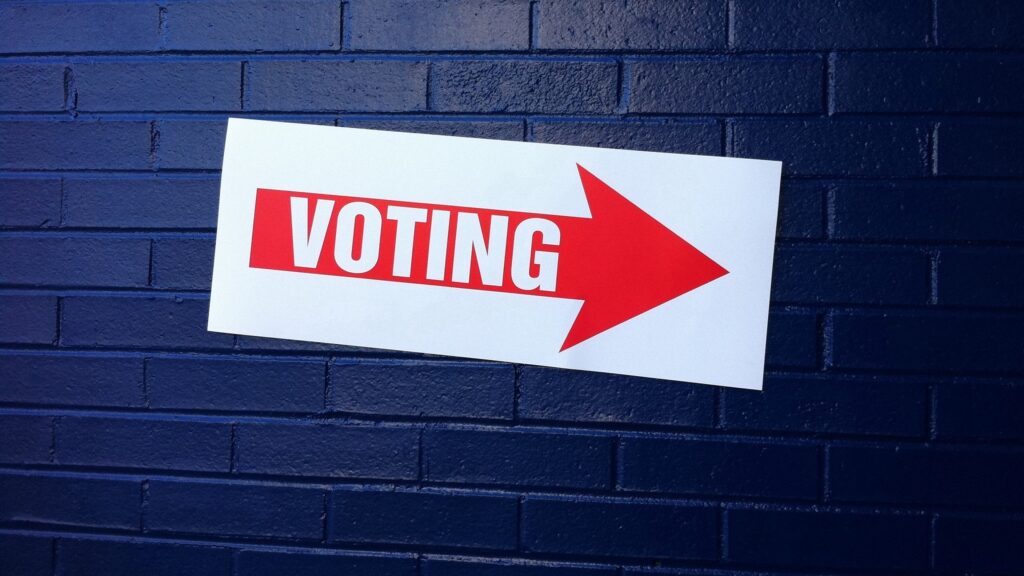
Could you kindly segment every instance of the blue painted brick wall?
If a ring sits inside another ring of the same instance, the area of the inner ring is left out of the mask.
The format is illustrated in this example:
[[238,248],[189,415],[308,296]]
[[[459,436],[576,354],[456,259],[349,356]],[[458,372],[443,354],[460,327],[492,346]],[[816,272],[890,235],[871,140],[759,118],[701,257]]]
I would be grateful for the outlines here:
[[[476,0],[149,1],[53,2],[0,3],[0,575],[89,574],[498,576],[966,574],[1024,575],[1024,114],[1024,4],[1016,0]],[[205,332],[224,122],[229,115],[388,130],[781,160],[785,163],[764,393],[588,373]]]

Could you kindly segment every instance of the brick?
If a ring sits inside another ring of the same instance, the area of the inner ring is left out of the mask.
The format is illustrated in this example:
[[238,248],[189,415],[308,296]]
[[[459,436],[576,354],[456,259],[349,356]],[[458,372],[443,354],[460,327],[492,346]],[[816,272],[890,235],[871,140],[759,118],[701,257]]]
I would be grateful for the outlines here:
[[252,110],[334,112],[363,112],[367,111],[390,112],[423,111],[426,107],[426,86],[428,65],[422,62],[361,60],[357,61],[260,61],[251,63],[249,68],[251,79],[249,90]]
[[929,533],[929,518],[922,515],[903,515],[743,510],[728,510],[726,530],[726,560],[737,562],[792,567],[802,566],[883,571],[906,570],[924,571],[928,567]]
[[511,561],[480,561],[456,560],[428,557],[423,560],[423,576],[478,576],[484,574],[499,576],[614,576],[618,573],[614,567],[608,566],[603,566],[545,562]]
[[996,241],[1003,242],[1024,242],[1024,221],[1016,216],[1024,210],[1024,187],[1018,184],[975,182],[966,181],[938,183],[899,183],[841,184],[836,187],[834,213],[834,236],[839,239],[860,240]]
[[818,366],[818,319],[814,313],[779,311],[770,313],[769,317],[766,353],[766,365],[778,367],[810,368]]
[[377,349],[302,341],[270,338],[264,338],[252,336],[241,336],[237,336],[237,347],[241,350],[263,352],[319,353],[351,353],[365,351],[377,351]]
[[150,129],[148,121],[111,121],[98,120],[90,121],[0,121],[0,169],[148,169],[150,165]]
[[151,61],[147,62],[110,62],[75,64],[74,69],[78,111],[197,111],[218,110],[234,111],[241,109],[241,64],[237,62],[210,62],[202,61],[168,62]]
[[532,124],[533,139],[538,142],[596,147],[708,155],[721,155],[721,127],[715,122],[585,122],[539,121]]
[[102,479],[64,476],[20,475],[0,475],[0,521],[7,523],[90,527],[129,530],[138,530],[140,525],[140,501],[141,487],[139,481],[106,478]]
[[747,57],[725,59],[715,58],[688,59],[670,62],[638,62],[630,66],[630,79],[631,85],[628,108],[634,113],[773,114],[808,113],[820,112],[823,106],[822,83],[824,68],[822,60],[815,56],[779,58]]
[[185,409],[231,411],[316,412],[322,409],[325,374],[324,362],[320,361],[273,359],[228,358],[218,359],[185,357],[169,358],[157,358],[147,359],[146,374],[150,406],[159,409]]
[[0,228],[47,228],[59,225],[61,220],[61,183],[59,179],[51,178],[47,179],[0,179]]
[[270,1],[184,2],[171,2],[167,4],[165,17],[167,22],[166,48],[174,50],[225,51],[263,51],[336,50],[340,48],[340,4],[331,0],[318,0],[293,5]]
[[683,0],[675,2],[660,2],[656,0],[625,1],[619,0],[569,0],[539,3],[539,29],[538,46],[543,49],[598,50],[679,50],[725,48],[726,8],[723,3],[710,0]]
[[929,254],[919,250],[869,249],[838,247],[807,247],[781,246],[776,251],[773,271],[772,301],[790,303],[891,304],[923,305],[929,301],[931,289],[930,270],[931,263]]
[[229,548],[172,543],[134,542],[99,540],[69,539],[62,538],[59,542],[57,555],[58,573],[64,576],[86,576],[103,573],[130,574],[145,574],[149,576],[171,576],[185,573],[195,576],[229,576],[231,572],[232,552]]
[[107,346],[131,348],[156,347],[174,349],[202,349],[211,348],[230,349],[234,340],[232,335],[207,332],[208,301],[199,299],[126,297],[81,296],[64,298],[61,343],[68,346]]
[[614,111],[617,98],[617,66],[610,62],[516,61],[446,61],[433,64],[431,76],[431,109],[444,112],[519,113],[609,113]]
[[354,490],[336,490],[332,493],[329,517],[329,542],[404,544],[511,550],[516,547],[517,501],[515,497],[471,494]]
[[417,563],[415,557],[395,555],[344,553],[305,550],[299,551],[277,552],[242,550],[237,555],[237,569],[233,576],[288,576],[299,574],[310,576],[328,576],[370,574],[381,576],[415,576]]
[[777,235],[781,238],[794,239],[819,239],[825,236],[824,217],[825,213],[824,202],[825,187],[819,183],[787,180],[782,183],[780,195],[779,218]]
[[612,443],[609,437],[558,434],[471,430],[426,429],[423,438],[423,478],[428,481],[525,486],[545,486],[575,488],[608,488],[612,471]]
[[621,440],[619,460],[619,483],[622,489],[634,491],[797,499],[816,499],[818,492],[818,447],[809,445],[789,445],[626,437]]
[[967,518],[942,515],[937,518],[935,525],[935,567],[939,570],[952,572],[976,574],[1018,574],[1024,569],[1024,522],[1017,518]]
[[441,135],[517,141],[522,141],[524,134],[522,120],[497,120],[493,121],[471,120],[452,120],[434,119],[412,120],[368,119],[357,119],[341,118],[340,126],[356,128]]
[[722,415],[721,426],[728,430],[796,432],[802,433],[902,436],[924,436],[927,428],[927,391],[924,383],[864,377],[852,380],[833,377],[827,379],[793,376],[767,377],[763,392],[727,389],[721,391]]
[[18,237],[0,238],[0,278],[0,284],[31,286],[113,287],[144,287],[148,285],[150,241],[144,238],[99,237],[79,237]]
[[733,156],[783,161],[784,175],[797,176],[845,176],[902,177],[923,176],[928,173],[926,149],[928,140],[926,127],[920,123],[873,120],[815,120],[793,121],[759,120],[737,120],[734,125]]
[[207,534],[222,536],[243,536],[320,541],[322,534],[322,521],[324,493],[320,488],[264,484],[191,481],[151,480],[149,484],[146,518],[146,526],[149,531]]
[[529,497],[524,501],[522,510],[523,533],[522,548],[528,552],[652,559],[708,560],[717,558],[718,525],[717,513],[714,509],[671,505],[585,501],[581,500],[571,501]]
[[993,122],[945,121],[938,123],[936,151],[936,171],[938,175],[945,176],[1018,177],[1024,176],[1024,165],[1018,162],[1020,149],[1024,141],[1024,123],[1001,121]]
[[136,358],[85,356],[63,352],[59,354],[20,354],[12,353],[0,354],[0,373],[4,373],[4,385],[0,387],[0,402],[27,404],[68,405],[79,407],[99,406],[112,407],[144,407],[142,359]]
[[1024,15],[1024,6],[1014,0],[977,0],[966,3],[959,0],[938,0],[936,14],[938,25],[938,44],[943,47],[972,48],[992,48],[1011,49],[1024,47],[1024,42],[1016,24]]
[[962,382],[942,382],[935,388],[936,402],[936,433],[941,438],[981,438],[1015,440],[1024,439],[1024,420],[1020,416],[1024,407],[1024,384],[1019,382],[981,381],[971,380]]
[[708,427],[712,425],[714,397],[711,387],[668,381],[590,372],[524,366],[521,370],[519,414],[522,419],[537,420],[679,426]]
[[79,228],[214,229],[216,224],[219,179],[206,178],[146,178],[142,179],[66,179],[64,187],[65,226]]
[[56,461],[63,465],[116,467],[226,472],[230,470],[231,434],[230,424],[195,421],[122,418],[69,417],[60,417],[56,425]]
[[159,166],[164,169],[202,169],[219,170],[222,164],[227,124],[225,120],[209,121],[177,120],[162,120],[156,123],[156,128],[159,133],[156,155]]
[[835,112],[864,113],[882,112],[891,113],[984,113],[1017,112],[1024,110],[1024,103],[1019,95],[1024,88],[1024,59],[1008,55],[868,54],[837,55],[833,71]]
[[351,48],[357,50],[419,51],[524,50],[530,48],[530,4],[525,0],[498,1],[490,0],[421,1],[417,0],[357,0],[348,4]]
[[[159,41],[159,16],[157,4],[148,3],[99,2],[47,3],[19,2],[0,5],[0,53],[12,53],[142,51],[156,51]],[[110,30],[116,30],[118,34],[111,34]]]
[[864,0],[849,2],[803,0],[784,2],[766,2],[762,0],[732,0],[731,46],[743,50],[784,50],[909,48],[924,48],[928,46],[931,33],[931,2],[927,0],[912,0],[901,2],[889,2],[885,0]]
[[829,467],[830,495],[836,501],[900,503],[919,503],[933,505],[1015,507],[1024,506],[1024,496],[1019,489],[1021,475],[1024,471],[1024,451],[947,449],[932,447],[880,447],[836,446],[831,448]]
[[4,566],[6,573],[21,576],[51,576],[53,572],[52,550],[54,545],[52,538],[3,534],[0,537],[0,565]]
[[1014,315],[975,315],[950,312],[946,313],[900,313],[840,314],[835,317],[834,332],[834,365],[843,368],[864,368],[967,372],[1018,372],[1024,370],[1024,355],[1018,354],[1024,347],[1024,338],[1019,329],[1021,319]]
[[1004,250],[995,251],[991,249],[985,250],[962,251],[949,249],[941,251],[938,266],[938,301],[940,305],[993,306],[1024,307],[1024,252]]
[[235,466],[237,471],[246,473],[416,480],[419,472],[419,429],[411,428],[317,424],[243,424],[238,425],[236,432]]
[[209,290],[212,276],[214,244],[213,238],[160,238],[153,241],[152,278],[152,286],[159,289]]
[[461,362],[411,362],[338,360],[331,364],[331,384],[328,409],[351,413],[435,417],[506,419],[512,419],[515,373],[513,366],[500,364]]
[[52,418],[41,416],[25,416],[0,413],[0,437],[4,438],[0,446],[0,462],[15,464],[25,464],[50,463],[50,449],[52,441]]
[[7,112],[50,111],[59,111],[64,109],[64,66],[57,64],[13,64],[0,66],[0,111]]
[[31,344],[39,344],[50,345],[55,343],[57,336],[57,298],[40,296],[22,296],[0,295],[0,343]]

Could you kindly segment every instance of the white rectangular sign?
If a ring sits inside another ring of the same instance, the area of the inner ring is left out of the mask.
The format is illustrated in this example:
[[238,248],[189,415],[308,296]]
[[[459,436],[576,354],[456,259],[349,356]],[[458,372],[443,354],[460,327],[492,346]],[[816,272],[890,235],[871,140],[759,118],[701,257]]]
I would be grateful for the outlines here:
[[488,140],[230,119],[224,158],[209,321],[210,331],[459,356],[758,389],[762,383],[781,166],[778,162]]

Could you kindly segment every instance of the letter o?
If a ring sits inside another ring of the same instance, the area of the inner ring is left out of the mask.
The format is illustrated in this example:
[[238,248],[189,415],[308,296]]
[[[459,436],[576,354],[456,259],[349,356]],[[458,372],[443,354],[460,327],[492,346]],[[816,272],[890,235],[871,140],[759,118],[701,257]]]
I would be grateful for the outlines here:
[[[368,272],[377,264],[379,256],[382,220],[379,210],[371,204],[364,202],[352,202],[341,207],[337,219],[336,238],[334,252],[335,260],[339,267],[346,272],[356,274]],[[360,216],[363,218],[361,245],[358,259],[353,258],[353,252],[356,218]]]

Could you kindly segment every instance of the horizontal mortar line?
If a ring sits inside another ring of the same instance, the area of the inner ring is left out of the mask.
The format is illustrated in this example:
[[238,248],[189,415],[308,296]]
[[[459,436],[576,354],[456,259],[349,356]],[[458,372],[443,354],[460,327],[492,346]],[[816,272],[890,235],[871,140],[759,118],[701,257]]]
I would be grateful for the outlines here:
[[498,60],[578,61],[582,62],[601,61],[610,58],[635,58],[653,61],[698,58],[716,58],[745,57],[782,58],[815,56],[826,57],[831,53],[846,55],[946,56],[950,57],[973,56],[1024,55],[1024,48],[994,47],[916,46],[786,48],[729,48],[724,43],[720,46],[670,47],[660,48],[565,48],[458,50],[321,49],[286,49],[264,50],[219,48],[195,49],[124,50],[20,51],[0,52],[0,59],[17,62],[46,63],[56,60],[63,62],[82,63],[117,61],[187,61],[196,62],[246,59],[251,60],[287,60],[311,58],[318,60],[366,60],[380,58],[386,60],[403,61],[426,57],[440,61],[473,59]]
[[[649,565],[648,561],[635,557],[601,556],[566,553],[541,553],[513,548],[486,548],[470,546],[360,542],[342,541],[319,543],[312,538],[297,539],[289,537],[229,535],[196,532],[150,531],[145,532],[81,526],[63,526],[55,524],[25,525],[5,527],[0,524],[0,533],[35,536],[42,535],[60,540],[76,539],[80,540],[91,539],[108,541],[147,542],[208,547],[229,547],[240,550],[272,551],[357,554],[364,556],[415,557],[427,554],[439,557],[457,557],[488,561],[506,562],[510,560],[558,564],[587,564],[600,567],[623,566],[627,568],[642,568]],[[659,564],[668,567],[713,566],[718,560],[669,560],[659,560]],[[790,574],[820,574],[820,572],[795,572]]]
[[34,238],[43,239],[58,237],[65,238],[118,238],[135,239],[144,237],[155,239],[192,239],[211,240],[215,239],[215,230],[208,232],[185,228],[156,229],[150,228],[131,229],[119,228],[69,228],[62,228],[22,230],[12,230],[0,228],[0,238],[23,238],[30,239]]
[[171,227],[165,226],[143,227],[119,227],[79,225],[75,226],[59,225],[55,226],[30,227],[26,226],[12,226],[0,227],[0,237],[32,237],[63,236],[65,232],[72,233],[77,237],[110,237],[114,236],[135,237],[198,238],[208,235],[211,239],[215,237],[216,227]]
[[193,409],[169,406],[153,408],[137,406],[84,406],[60,404],[22,403],[0,400],[0,415],[17,416],[104,418],[145,421],[190,421],[229,424],[233,423],[322,425],[426,430],[552,434],[572,433],[576,436],[589,436],[603,438],[674,440],[698,442],[747,443],[767,445],[816,447],[826,445],[841,447],[894,447],[986,450],[1003,453],[1024,446],[1024,439],[999,439],[980,437],[967,439],[952,437],[929,439],[926,434],[890,434],[782,431],[764,428],[724,427],[619,423],[576,422],[541,418],[526,418],[514,424],[510,419],[431,416],[400,416],[338,410],[318,411],[282,411]]
[[[47,403],[1,400],[0,413],[46,416],[63,410],[62,415],[89,417],[123,417],[135,415],[151,415],[156,419],[175,417],[185,420],[195,417],[214,417],[215,421],[249,418],[253,421],[280,422],[295,422],[297,418],[307,423],[350,424],[354,425],[401,424],[416,425],[421,428],[454,425],[502,427],[501,430],[530,432],[536,429],[592,435],[602,432],[637,436],[646,433],[702,436],[715,441],[741,437],[762,443],[789,440],[816,442],[848,439],[890,443],[923,442],[928,440],[925,433],[916,434],[792,431],[750,427],[714,427],[710,425],[611,423],[560,420],[556,418],[525,418],[521,420],[522,428],[512,418],[432,415],[426,416],[401,416],[337,410],[319,412],[292,410],[261,410],[197,408],[171,406],[155,407]],[[1024,444],[1024,440],[979,438],[975,440],[956,438],[957,445],[970,446],[1012,446]],[[931,445],[944,445],[942,440],[933,441]]]
[[[1008,184],[1019,185],[1024,183],[1024,176],[945,176],[937,177],[930,175],[903,177],[888,175],[877,175],[855,176],[836,174],[783,175],[783,186],[787,182],[797,183],[810,182],[814,183],[829,182],[848,184],[910,184],[914,185],[935,184],[947,185],[954,184],[982,185],[999,184]],[[0,167],[0,179],[32,177],[39,178],[64,176],[101,177],[105,175],[118,175],[122,177],[141,176],[157,177],[168,176],[208,175],[219,176],[222,170],[214,168],[139,168],[135,169],[81,168]],[[721,156],[733,158],[738,156]]]
[[[269,474],[189,471],[161,469],[131,469],[108,467],[12,466],[3,464],[0,468],[0,475],[8,477],[90,479],[117,481],[149,481],[187,483],[193,482],[222,485],[255,486],[349,492],[391,493],[396,489],[402,493],[415,493],[447,496],[480,495],[498,497],[519,497],[570,502],[670,506],[688,508],[722,508],[726,510],[744,510],[879,515],[921,516],[934,512],[969,512],[978,507],[936,506],[925,503],[896,505],[871,501],[818,504],[816,494],[804,499],[790,499],[771,497],[680,494],[634,491],[623,491],[513,485],[475,484],[410,480],[352,478],[313,476],[301,477]],[[999,512],[999,508],[980,507],[980,511]],[[1024,515],[1024,511],[1013,510],[1005,515]]]

